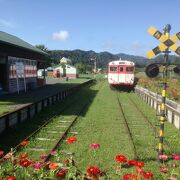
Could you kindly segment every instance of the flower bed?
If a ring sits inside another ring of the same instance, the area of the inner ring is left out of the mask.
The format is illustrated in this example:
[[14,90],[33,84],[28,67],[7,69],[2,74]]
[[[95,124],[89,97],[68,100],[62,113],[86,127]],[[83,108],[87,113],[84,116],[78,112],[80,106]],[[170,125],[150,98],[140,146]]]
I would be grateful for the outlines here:
[[[61,151],[59,154],[55,151],[51,154],[55,156],[56,162],[51,161],[47,162],[40,161],[40,159],[46,158],[46,155],[41,155],[39,161],[33,161],[28,157],[28,153],[20,154],[19,157],[14,156],[15,151],[4,156],[4,152],[0,150],[0,156],[2,157],[0,161],[0,167],[1,179],[9,180],[24,179],[68,179],[83,179],[88,180],[92,179],[96,180],[102,177],[107,178],[112,178],[107,175],[105,170],[102,169],[96,165],[89,165],[89,166],[84,173],[76,164],[75,154],[70,156],[63,162],[58,160],[60,157]],[[153,179],[154,175],[153,173],[145,168],[145,163],[141,161],[133,160],[127,160],[127,156],[120,154],[113,156],[117,166],[114,167],[114,173],[117,177],[117,179],[132,180]],[[178,167],[176,163],[166,164],[169,159],[168,155],[160,155],[159,157],[163,162],[163,164],[159,166],[159,170],[162,174],[169,174],[168,180],[177,180],[178,173],[177,172]],[[93,143],[86,147],[94,151],[94,161],[99,157],[96,156],[96,152],[100,148],[100,144]],[[67,142],[69,146],[77,142],[77,138],[74,136],[67,138]],[[26,149],[29,143],[30,142],[24,141],[21,144],[22,148]],[[180,155],[173,155],[170,159],[180,160]]]
[[[138,85],[139,85],[150,90],[159,94],[161,94],[162,88],[162,79],[158,78],[153,78],[151,79],[147,77],[143,76],[139,76],[139,78]],[[180,101],[180,90],[179,92],[180,86],[180,81],[177,79],[168,79],[167,82],[167,96],[168,98],[176,101]]]

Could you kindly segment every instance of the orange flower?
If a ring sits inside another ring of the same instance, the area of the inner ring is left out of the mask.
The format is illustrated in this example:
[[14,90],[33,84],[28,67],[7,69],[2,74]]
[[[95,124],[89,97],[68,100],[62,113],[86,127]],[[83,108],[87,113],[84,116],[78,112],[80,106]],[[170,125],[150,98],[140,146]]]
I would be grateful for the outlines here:
[[19,158],[22,159],[24,159],[28,157],[28,156],[27,152],[26,154],[20,154]]
[[22,146],[25,146],[29,144],[29,142],[27,141],[23,141],[19,144]]
[[59,167],[60,166],[56,163],[49,163],[47,167],[49,169],[55,169]]
[[4,179],[7,180],[16,180],[16,177],[14,176],[8,176]]
[[123,180],[137,180],[138,177],[136,175],[130,174],[126,174],[123,176]]
[[71,136],[67,138],[67,140],[68,144],[71,144],[76,142],[77,140],[75,136]]

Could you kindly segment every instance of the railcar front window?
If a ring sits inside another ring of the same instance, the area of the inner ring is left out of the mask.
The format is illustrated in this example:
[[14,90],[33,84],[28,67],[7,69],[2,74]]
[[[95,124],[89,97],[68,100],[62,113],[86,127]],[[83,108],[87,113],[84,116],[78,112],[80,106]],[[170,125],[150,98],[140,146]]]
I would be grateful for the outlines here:
[[110,67],[110,71],[113,72],[117,72],[117,67]]
[[126,67],[126,72],[133,72],[134,71],[134,67]]
[[120,67],[120,72],[123,72],[123,67]]

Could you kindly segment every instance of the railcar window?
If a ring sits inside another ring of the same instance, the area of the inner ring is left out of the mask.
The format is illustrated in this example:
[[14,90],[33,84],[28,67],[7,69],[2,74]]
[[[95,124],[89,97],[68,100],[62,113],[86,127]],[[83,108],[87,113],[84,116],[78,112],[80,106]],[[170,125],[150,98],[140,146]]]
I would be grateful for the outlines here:
[[117,67],[110,67],[110,71],[115,72],[117,72]]
[[123,67],[120,67],[120,72],[123,72]]
[[134,71],[134,67],[126,67],[126,72],[133,72]]

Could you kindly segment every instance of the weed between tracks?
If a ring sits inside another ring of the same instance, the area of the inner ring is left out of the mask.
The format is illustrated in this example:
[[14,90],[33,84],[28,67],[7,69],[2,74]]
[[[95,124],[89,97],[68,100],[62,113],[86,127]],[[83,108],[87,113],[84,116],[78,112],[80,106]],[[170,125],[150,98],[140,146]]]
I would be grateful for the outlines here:
[[[67,141],[63,141],[58,148],[58,153],[50,160],[53,162],[57,162],[64,165],[64,161],[73,157],[73,158],[78,169],[85,173],[89,166],[97,166],[107,174],[103,178],[107,177],[107,179],[122,179],[122,176],[126,173],[134,173],[135,168],[126,166],[119,171],[118,176],[116,173],[116,169],[118,164],[114,159],[115,155],[121,154],[125,155],[128,160],[134,158],[134,152],[131,146],[131,142],[126,130],[122,116],[119,107],[116,94],[115,92],[110,90],[105,83],[101,86],[100,83],[93,87],[91,92],[98,92],[89,107],[83,112],[69,132],[68,136],[76,136],[78,142],[71,144],[67,144]],[[138,161],[143,161],[145,165],[144,170],[153,172],[154,178],[159,180],[166,179],[170,176],[170,173],[163,174],[159,169],[159,165],[156,161],[156,156],[155,147],[158,142],[154,136],[154,132],[151,126],[144,120],[142,116],[128,99],[128,96],[130,96],[150,121],[155,125],[158,121],[155,115],[155,111],[151,109],[133,93],[119,92],[118,95],[122,105],[123,110],[128,122],[138,154]],[[170,123],[166,123],[165,127],[166,137],[171,146],[165,146],[166,153],[170,155],[173,153],[180,154],[179,150],[180,144],[178,140],[179,136],[179,131],[174,128]],[[56,120],[68,119],[68,118],[76,113],[83,102],[91,99],[92,95],[89,91],[85,91],[79,94],[81,98],[77,100],[76,104],[65,111]],[[172,163],[176,163],[178,167],[175,170],[177,173],[180,166],[179,161],[171,160],[166,163],[170,166]],[[89,145],[93,143],[99,144],[101,148],[91,149]],[[46,133],[46,138],[52,138],[56,135],[47,136],[46,132],[41,132],[40,136],[44,137]],[[48,127],[48,129],[53,127],[55,132],[57,130],[53,122]],[[33,140],[28,146],[29,147],[33,144]],[[37,146],[42,145],[39,143],[33,145]],[[47,142],[49,147],[52,142]],[[36,155],[40,156],[41,152],[38,154],[36,151]],[[77,135],[72,133],[77,131]],[[53,175],[51,179],[55,178]]]

